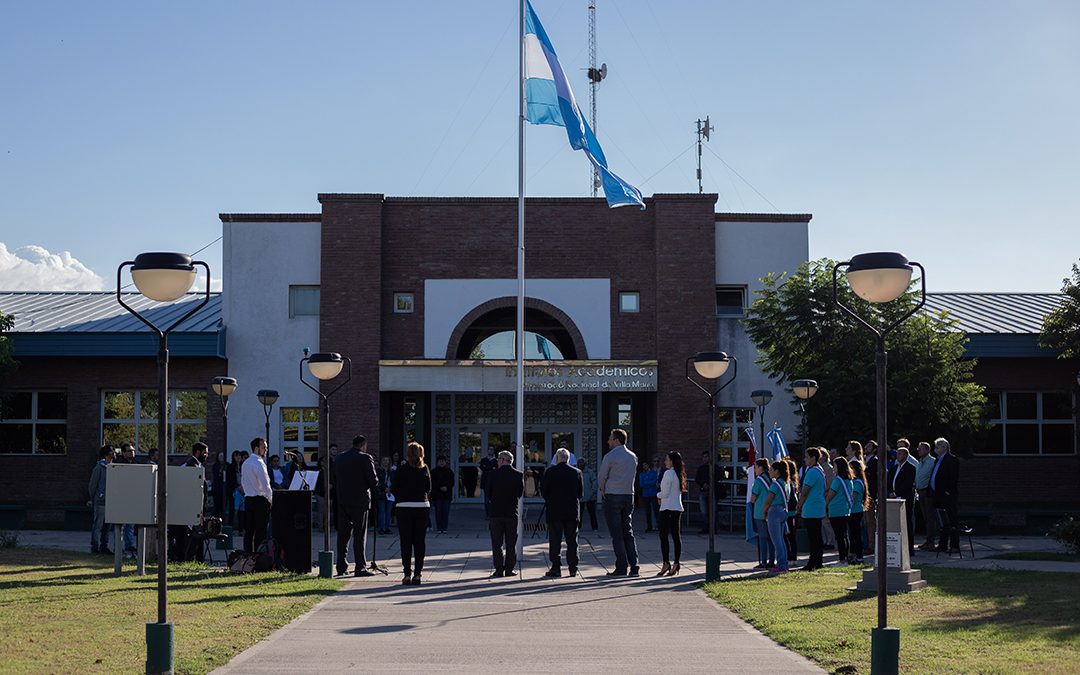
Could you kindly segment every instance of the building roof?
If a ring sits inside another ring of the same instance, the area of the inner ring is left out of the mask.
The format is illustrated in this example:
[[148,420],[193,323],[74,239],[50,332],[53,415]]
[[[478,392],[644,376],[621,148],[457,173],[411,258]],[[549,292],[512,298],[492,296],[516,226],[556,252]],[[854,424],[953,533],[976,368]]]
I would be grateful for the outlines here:
[[958,329],[968,334],[1040,334],[1045,317],[1063,303],[1066,295],[1058,293],[927,293],[926,309],[935,313],[945,311],[958,322]]

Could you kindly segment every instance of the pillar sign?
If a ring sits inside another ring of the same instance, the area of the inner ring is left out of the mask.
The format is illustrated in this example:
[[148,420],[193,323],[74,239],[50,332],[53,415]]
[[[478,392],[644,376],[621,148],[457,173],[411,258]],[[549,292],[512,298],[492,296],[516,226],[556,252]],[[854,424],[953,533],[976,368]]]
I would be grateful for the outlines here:
[[[926,581],[921,578],[921,571],[912,568],[909,553],[905,503],[904,499],[888,499],[886,505],[886,549],[885,553],[887,590],[891,593],[917,591],[926,587]],[[857,585],[849,590],[876,593],[877,589],[876,572],[875,568],[865,570],[862,578]]]

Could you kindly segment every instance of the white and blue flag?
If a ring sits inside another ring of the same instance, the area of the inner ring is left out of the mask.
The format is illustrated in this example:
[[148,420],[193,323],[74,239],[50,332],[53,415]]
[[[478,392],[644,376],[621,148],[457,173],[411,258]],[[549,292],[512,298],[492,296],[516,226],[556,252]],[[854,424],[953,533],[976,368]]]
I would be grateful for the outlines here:
[[570,147],[584,151],[599,175],[609,207],[614,207],[635,204],[645,208],[640,191],[610,171],[604,154],[592,130],[582,115],[552,45],[531,4],[526,2],[526,23],[524,43],[525,61],[526,117],[531,124],[549,124],[566,128]]
[[775,426],[768,434],[768,439],[771,445],[773,454],[773,459],[776,460],[788,456],[786,445],[779,426]]

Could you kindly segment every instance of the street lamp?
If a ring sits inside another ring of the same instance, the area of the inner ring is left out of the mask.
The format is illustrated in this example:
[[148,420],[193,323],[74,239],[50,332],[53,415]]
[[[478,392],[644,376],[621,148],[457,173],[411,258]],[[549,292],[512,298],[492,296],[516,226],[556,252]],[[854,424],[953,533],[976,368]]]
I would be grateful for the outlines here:
[[[171,673],[173,669],[173,625],[168,622],[167,605],[167,567],[168,555],[167,514],[168,420],[169,401],[168,384],[168,334],[208,303],[210,298],[210,269],[206,262],[192,260],[190,256],[181,253],[151,252],[139,254],[134,261],[125,261],[117,269],[117,301],[122,307],[149,327],[158,337],[158,446],[161,454],[157,466],[156,498],[158,591],[157,595],[158,615],[157,623],[146,623],[146,673]],[[130,266],[131,277],[140,294],[151,300],[166,303],[179,299],[191,289],[196,277],[196,265],[204,268],[206,275],[206,288],[201,300],[163,330],[123,301],[121,276],[123,269]]]
[[809,444],[808,427],[806,420],[806,416],[805,403],[817,393],[818,389],[818,385],[815,380],[805,379],[797,379],[792,384],[792,390],[794,394],[799,400],[802,428],[802,444],[804,453]]
[[[329,352],[319,352],[306,355],[300,362],[300,381],[319,396],[323,406],[325,423],[322,434],[328,446],[324,455],[326,462],[324,468],[325,510],[324,517],[324,550],[319,552],[319,576],[325,578],[331,578],[334,564],[334,555],[330,547],[330,512],[331,506],[330,497],[331,471],[329,452],[330,414],[329,397],[351,380],[351,360],[337,353]],[[328,381],[337,377],[341,372],[345,363],[349,365],[345,380],[325,394],[320,388],[311,385],[304,378],[304,363],[313,377],[321,381]]]
[[264,408],[265,424],[265,438],[267,442],[269,456],[270,422],[270,418],[273,406],[279,397],[278,391],[269,389],[262,389],[257,392],[257,398]]
[[[686,360],[686,379],[708,396],[710,417],[709,474],[709,491],[708,550],[706,558],[706,581],[713,581],[719,578],[720,555],[715,549],[716,513],[716,482],[715,478],[716,462],[716,399],[719,393],[737,377],[737,358],[722,352],[700,352]],[[733,366],[731,378],[711,392],[691,377],[691,363],[698,376],[708,380],[714,381],[724,376],[730,365]]]
[[760,435],[758,443],[761,452],[760,457],[766,458],[765,447],[765,435],[764,410],[774,396],[770,390],[755,390],[751,392],[751,399],[757,409],[757,413],[759,421],[759,431]]
[[228,403],[228,397],[234,392],[237,387],[237,382],[236,378],[218,376],[213,378],[211,385],[212,390],[218,396],[222,411],[222,416],[223,428],[222,437],[224,452],[224,457],[228,459],[228,430],[227,425]]
[[[900,641],[899,629],[887,627],[887,564],[886,505],[888,492],[885,453],[887,447],[887,393],[886,380],[887,353],[885,347],[885,336],[904,321],[922,308],[925,303],[925,271],[922,265],[896,252],[875,252],[856,255],[849,261],[837,263],[833,269],[832,287],[834,304],[876,336],[876,423],[879,452],[876,505],[877,535],[875,570],[877,585],[878,625],[872,632],[872,673],[897,673]],[[914,267],[919,267],[921,292],[919,302],[908,311],[881,328],[874,326],[839,300],[837,276],[841,267],[846,268],[847,281],[854,294],[873,304],[882,304],[894,301],[906,293],[910,286]]]

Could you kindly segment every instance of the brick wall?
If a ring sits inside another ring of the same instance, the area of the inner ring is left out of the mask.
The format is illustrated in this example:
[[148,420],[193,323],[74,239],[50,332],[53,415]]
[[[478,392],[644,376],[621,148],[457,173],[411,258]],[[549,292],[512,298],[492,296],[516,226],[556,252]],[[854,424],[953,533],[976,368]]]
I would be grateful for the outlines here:
[[[87,499],[86,486],[100,447],[102,390],[157,389],[157,357],[21,357],[19,368],[4,382],[5,388],[27,390],[66,390],[68,403],[67,440],[69,449],[67,455],[0,455],[0,475],[19,478],[7,481],[0,502],[36,506],[73,504],[84,504]],[[212,453],[221,448],[222,423],[217,399],[210,389],[211,378],[227,373],[227,362],[221,359],[174,357],[170,359],[169,384],[171,390],[205,388],[208,394],[207,441]]]

